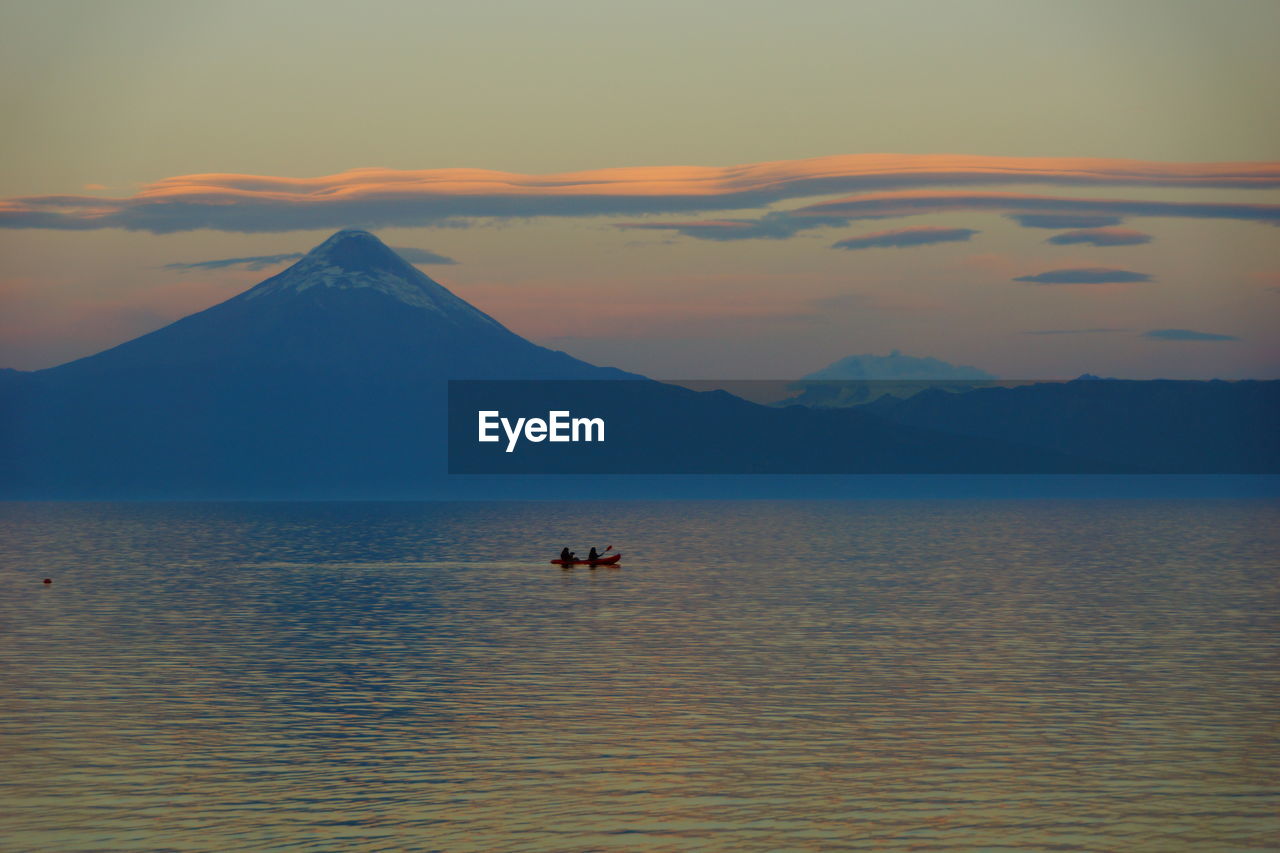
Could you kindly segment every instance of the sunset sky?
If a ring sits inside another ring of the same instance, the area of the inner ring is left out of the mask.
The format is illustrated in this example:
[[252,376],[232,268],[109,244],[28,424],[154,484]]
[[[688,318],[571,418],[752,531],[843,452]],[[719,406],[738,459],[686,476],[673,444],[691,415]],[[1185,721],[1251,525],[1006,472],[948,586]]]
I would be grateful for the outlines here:
[[98,351],[232,296],[270,275],[341,227],[369,228],[455,292],[539,344],[660,378],[793,378],[853,353],[898,351],[976,366],[1006,378],[1065,378],[1084,373],[1137,378],[1280,378],[1280,103],[1274,88],[1280,77],[1280,3],[1266,2],[705,2],[544,2],[532,3],[0,3],[5,128],[0,186],[0,367],[43,368]]

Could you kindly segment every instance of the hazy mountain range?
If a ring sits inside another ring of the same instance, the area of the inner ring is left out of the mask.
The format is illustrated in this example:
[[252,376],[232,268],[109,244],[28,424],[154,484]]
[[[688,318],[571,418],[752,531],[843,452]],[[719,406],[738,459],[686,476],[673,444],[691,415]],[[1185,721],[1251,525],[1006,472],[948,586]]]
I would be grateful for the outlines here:
[[[1032,393],[929,395],[842,410],[762,407],[719,392],[699,393],[584,362],[525,340],[435,282],[364,231],[339,231],[286,270],[231,299],[104,352],[44,371],[0,371],[0,495],[9,498],[386,498],[451,496],[466,478],[446,476],[447,379],[544,380],[513,387],[513,405],[541,406],[569,390],[610,416],[610,442],[586,462],[568,446],[545,447],[543,455],[501,459],[503,472],[567,472],[628,471],[638,473],[934,472],[1075,473],[1167,471],[1259,472],[1279,470],[1273,431],[1278,383],[1067,383]],[[467,480],[468,495],[505,496],[514,480]]]
[[808,380],[996,380],[995,375],[971,366],[956,365],[931,357],[918,357],[906,355],[895,349],[886,355],[864,354],[850,355],[801,378]]

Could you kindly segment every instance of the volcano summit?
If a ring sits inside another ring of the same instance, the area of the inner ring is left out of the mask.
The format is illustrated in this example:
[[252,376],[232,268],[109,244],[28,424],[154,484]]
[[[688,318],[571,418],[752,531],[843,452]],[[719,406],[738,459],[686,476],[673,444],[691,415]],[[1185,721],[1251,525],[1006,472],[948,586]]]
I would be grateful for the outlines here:
[[418,270],[367,231],[345,230],[335,233],[292,266],[231,299],[101,353],[42,372],[68,376],[111,374],[120,370],[167,373],[179,366],[209,379],[250,370],[272,372],[284,368],[306,372],[325,371],[376,380],[399,375],[417,380],[458,378],[547,379],[627,378],[621,371],[597,367],[526,341]]
[[39,372],[0,372],[0,406],[7,415],[0,422],[0,494],[49,497],[398,496],[403,488],[443,472],[443,413],[447,379],[638,379],[616,369],[597,367],[525,340],[421,272],[367,231],[343,230],[334,234],[289,268],[228,300],[98,354]]

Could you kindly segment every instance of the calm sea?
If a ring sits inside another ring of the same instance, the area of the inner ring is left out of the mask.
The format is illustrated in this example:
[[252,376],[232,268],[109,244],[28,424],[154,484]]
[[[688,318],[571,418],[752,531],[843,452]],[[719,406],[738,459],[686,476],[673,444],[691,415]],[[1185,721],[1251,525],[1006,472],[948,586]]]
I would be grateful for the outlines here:
[[[536,851],[695,850],[1263,850],[1280,846],[1277,594],[1280,509],[1263,501],[866,501],[824,503],[12,504],[0,506],[0,849],[23,850],[353,850]],[[621,568],[560,570],[546,562],[563,546],[622,550]]]

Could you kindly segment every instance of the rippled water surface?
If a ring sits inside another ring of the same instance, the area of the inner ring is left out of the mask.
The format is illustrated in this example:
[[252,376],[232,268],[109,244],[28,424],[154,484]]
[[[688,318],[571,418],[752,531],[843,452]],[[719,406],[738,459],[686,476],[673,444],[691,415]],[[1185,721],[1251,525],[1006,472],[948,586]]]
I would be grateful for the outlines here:
[[[1277,747],[1277,509],[1264,502],[1020,501],[998,502],[88,505],[0,506],[0,848],[7,850],[839,850],[1264,850],[1280,845],[1280,751]],[[561,570],[546,563],[563,544],[624,550],[621,568]]]

